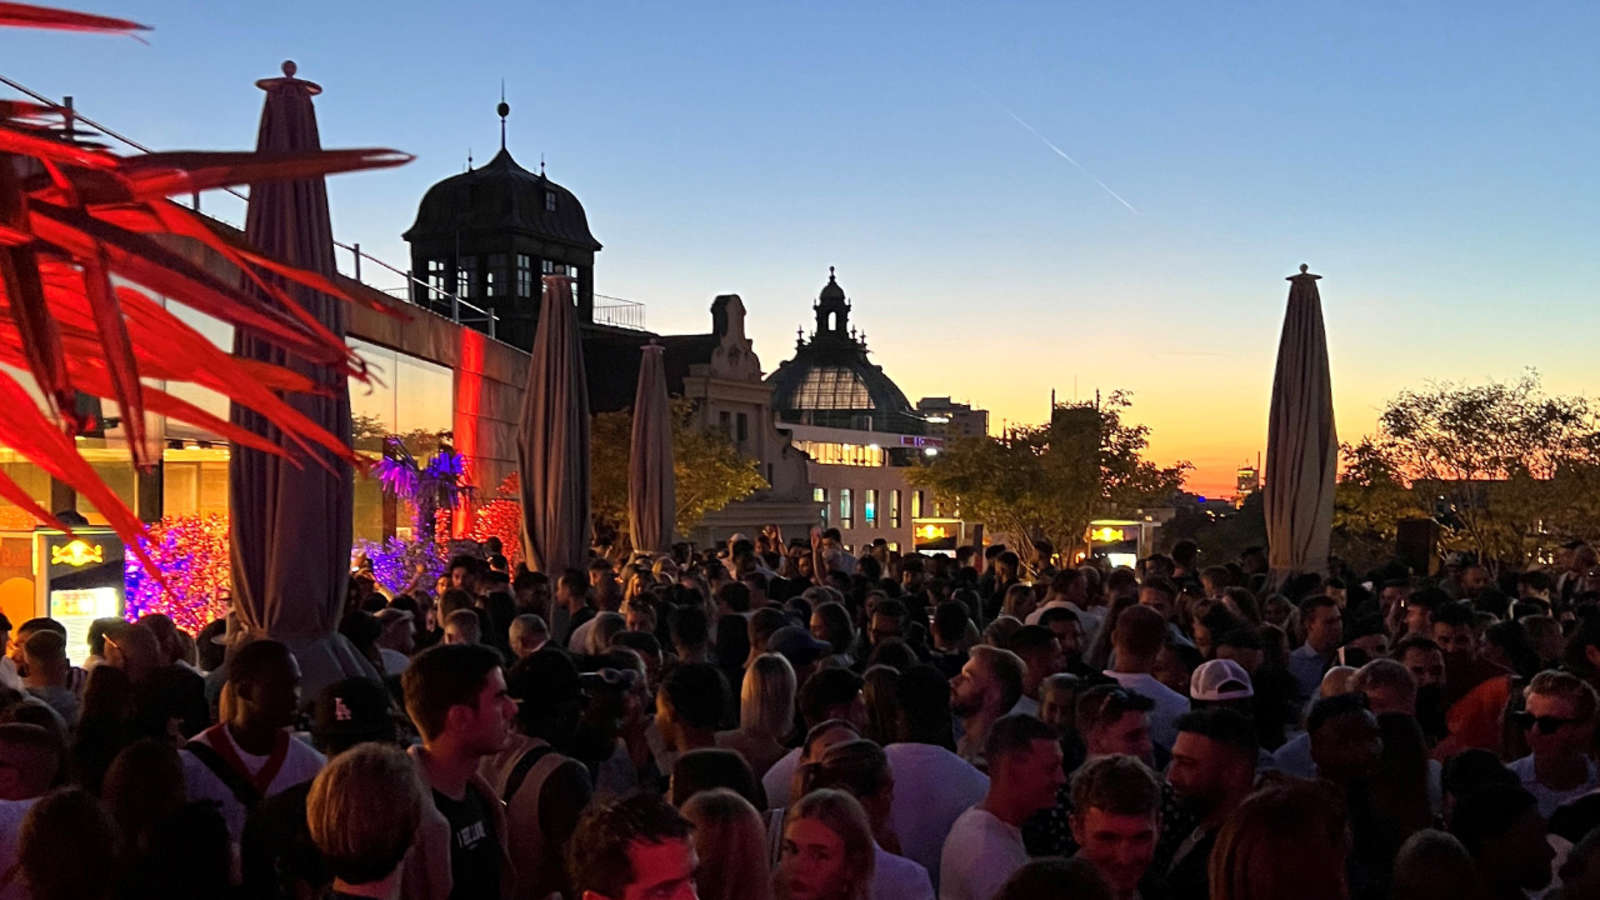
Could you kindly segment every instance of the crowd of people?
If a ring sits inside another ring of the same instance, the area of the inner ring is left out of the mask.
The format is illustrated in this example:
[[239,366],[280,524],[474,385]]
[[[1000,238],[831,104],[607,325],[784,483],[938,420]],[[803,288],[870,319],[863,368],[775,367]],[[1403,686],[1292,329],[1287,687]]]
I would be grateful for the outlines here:
[[788,543],[773,527],[754,537],[548,575],[510,567],[495,541],[453,558],[438,581],[391,593],[358,560],[341,631],[371,670],[301,696],[299,665],[287,645],[218,622],[191,636],[161,615],[97,621],[82,649],[50,618],[0,626],[0,900],[340,897],[567,900],[1282,900],[1591,900],[1600,896],[1600,787],[1596,741],[1600,679],[1600,568],[1590,545],[1573,544],[1549,567],[1496,571],[1455,556],[1434,576],[1392,564],[1361,574],[1333,560],[1330,573],[1273,577],[1260,550],[1213,562],[1187,540],[1128,569],[987,545],[940,556],[900,554],[881,542],[849,552],[832,530]]

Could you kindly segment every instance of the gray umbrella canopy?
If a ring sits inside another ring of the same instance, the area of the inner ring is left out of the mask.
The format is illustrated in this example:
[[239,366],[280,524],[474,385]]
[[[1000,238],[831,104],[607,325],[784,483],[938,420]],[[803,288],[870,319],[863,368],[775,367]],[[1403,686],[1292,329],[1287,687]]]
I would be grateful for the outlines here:
[[[353,486],[351,465],[322,453],[320,460],[300,459],[297,464],[261,451],[234,446],[229,457],[229,492],[233,601],[242,625],[250,632],[286,642],[297,654],[308,694],[329,682],[354,675],[376,676],[376,672],[336,631],[347,591],[353,526]],[[245,230],[249,244],[294,266],[332,276],[336,274],[331,226],[324,180],[319,177],[252,185]],[[352,437],[348,383],[343,372],[303,362],[274,343],[241,330],[235,333],[234,352],[240,357],[267,361],[300,372],[320,387],[323,394],[288,394],[284,398],[292,407],[348,445]],[[293,63],[284,63],[285,76],[257,82],[266,93],[256,150],[284,152],[321,149],[312,98],[321,87],[295,78]],[[348,313],[342,301],[303,288],[289,287],[291,297],[342,339],[346,334]],[[231,421],[278,442],[279,434],[260,416],[236,404],[231,409]]]
[[582,569],[586,563],[591,534],[589,449],[590,439],[589,402],[582,351],[569,277],[544,276],[543,294],[518,429],[517,450],[523,523],[523,547],[528,568],[557,577],[568,569]]
[[1338,453],[1326,336],[1317,283],[1320,276],[1309,274],[1304,264],[1300,273],[1287,279],[1291,283],[1270,403],[1264,503],[1271,568],[1276,581],[1295,573],[1327,571]]
[[628,492],[628,510],[632,545],[635,552],[659,554],[670,548],[675,522],[675,476],[669,401],[666,383],[663,346],[653,343],[643,347],[632,420]]

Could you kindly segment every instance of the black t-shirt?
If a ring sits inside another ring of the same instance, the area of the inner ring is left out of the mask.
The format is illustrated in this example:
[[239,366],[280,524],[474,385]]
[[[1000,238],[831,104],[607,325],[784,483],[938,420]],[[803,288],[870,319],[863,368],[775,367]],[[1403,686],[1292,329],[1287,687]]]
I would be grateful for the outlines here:
[[433,796],[435,806],[448,821],[451,837],[450,855],[453,887],[450,896],[451,900],[475,900],[498,897],[500,893],[500,850],[489,800],[469,784],[462,800],[456,801],[435,790]]

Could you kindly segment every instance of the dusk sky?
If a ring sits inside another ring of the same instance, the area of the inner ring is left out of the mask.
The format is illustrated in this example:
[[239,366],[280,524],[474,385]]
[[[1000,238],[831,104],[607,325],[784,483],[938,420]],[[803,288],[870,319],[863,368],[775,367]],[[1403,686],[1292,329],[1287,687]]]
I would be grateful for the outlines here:
[[[1231,492],[1233,469],[1264,449],[1267,405],[1287,282],[1302,261],[1321,274],[1340,437],[1350,441],[1371,430],[1384,399],[1432,379],[1510,379],[1535,366],[1552,392],[1595,394],[1600,271],[1600,3],[839,3],[217,2],[83,0],[65,5],[153,24],[147,45],[124,38],[16,30],[0,31],[0,73],[53,96],[72,94],[82,112],[159,149],[251,147],[263,97],[252,85],[289,57],[326,91],[317,101],[324,146],[391,146],[418,156],[408,167],[329,180],[337,236],[403,266],[405,231],[427,186],[499,148],[495,104],[505,79],[511,152],[578,194],[597,238],[596,291],[646,302],[649,328],[666,334],[707,330],[714,295],[739,292],[766,371],[793,353],[794,334],[834,264],[877,360],[911,398],[948,394],[992,411],[992,424],[1043,421],[1052,387],[1062,399],[1127,388],[1156,462],[1193,461],[1192,490]],[[218,198],[210,209],[238,221],[243,207]]]

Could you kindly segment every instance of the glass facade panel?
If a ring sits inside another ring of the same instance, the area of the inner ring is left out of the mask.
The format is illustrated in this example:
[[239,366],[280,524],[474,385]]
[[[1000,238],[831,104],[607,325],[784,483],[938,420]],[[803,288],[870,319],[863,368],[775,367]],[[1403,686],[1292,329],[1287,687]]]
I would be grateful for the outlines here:
[[794,408],[802,410],[872,410],[874,406],[866,385],[854,371],[841,367],[825,366],[810,369],[794,394]]
[[866,489],[864,494],[863,517],[867,527],[876,527],[878,519],[877,509],[878,501],[878,491],[874,489]]
[[853,527],[854,514],[852,490],[847,488],[841,488],[839,492],[839,504],[840,512],[839,527],[847,529]]
[[920,490],[916,490],[912,495],[912,507],[911,514],[914,519],[919,518],[923,516],[924,497],[924,491]]
[[899,489],[891,489],[889,497],[889,527],[894,528],[899,528],[901,524],[901,493]]

